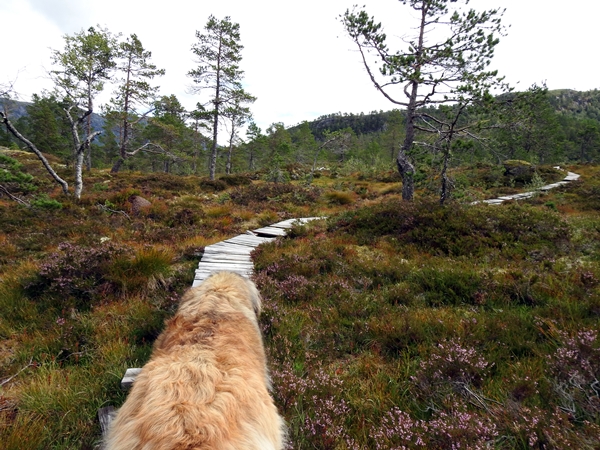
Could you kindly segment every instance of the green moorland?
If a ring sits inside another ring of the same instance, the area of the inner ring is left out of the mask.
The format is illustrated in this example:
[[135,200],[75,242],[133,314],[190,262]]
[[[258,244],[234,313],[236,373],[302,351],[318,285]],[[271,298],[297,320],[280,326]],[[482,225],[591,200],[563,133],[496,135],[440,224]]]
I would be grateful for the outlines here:
[[[4,449],[95,449],[99,442],[98,407],[121,404],[126,399],[118,384],[126,368],[143,366],[165,319],[174,312],[180,294],[190,285],[204,246],[256,227],[292,217],[327,216],[255,251],[256,282],[265,300],[261,323],[270,360],[275,399],[290,428],[291,449],[535,449],[600,449],[600,166],[569,166],[583,177],[579,181],[523,201],[494,206],[470,202],[527,188],[505,179],[497,167],[482,165],[454,170],[455,198],[440,207],[433,175],[420,183],[415,203],[402,203],[399,182],[393,172],[353,171],[343,167],[325,171],[309,186],[300,182],[276,184],[261,181],[257,174],[234,175],[213,183],[197,177],[93,170],[85,175],[86,190],[80,201],[62,196],[31,154],[17,151],[0,150],[0,307],[0,446]],[[134,215],[127,199],[137,193],[151,201],[151,206]],[[537,182],[561,179],[565,173],[540,166]]]

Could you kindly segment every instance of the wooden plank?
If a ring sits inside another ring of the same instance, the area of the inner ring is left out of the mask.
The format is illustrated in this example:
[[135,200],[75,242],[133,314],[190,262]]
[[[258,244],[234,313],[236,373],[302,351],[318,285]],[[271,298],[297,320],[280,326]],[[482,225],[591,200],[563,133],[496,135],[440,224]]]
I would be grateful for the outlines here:
[[[199,285],[211,275],[216,272],[202,271],[197,271],[191,287],[195,287]],[[236,273],[244,278],[248,278],[252,275],[252,271],[244,270],[239,270],[228,270],[231,272]]]
[[118,411],[112,406],[109,406],[98,409],[98,417],[100,424],[102,436],[106,436],[111,423],[115,416]]
[[248,246],[229,243],[218,243],[205,248],[204,254],[219,254],[224,253],[246,255],[248,255],[255,249]]
[[227,243],[249,246],[254,247],[264,243],[273,241],[275,238],[264,238],[256,236],[244,235],[240,235],[233,238],[223,241]]
[[310,217],[306,218],[290,219],[283,221],[279,222],[271,225],[271,227],[282,228],[287,229],[291,228],[297,223],[302,224],[300,225],[305,224],[313,220],[325,219],[325,217]]
[[287,229],[292,228],[293,224],[293,222],[297,219],[289,219],[284,221],[283,221],[270,225],[272,227]]
[[252,272],[254,268],[252,264],[236,264],[216,263],[204,264],[200,263],[198,267],[195,271],[195,273],[210,273],[224,271],[241,271]]
[[128,369],[127,369],[125,374],[122,380],[121,381],[121,388],[124,390],[128,390],[132,385],[136,377],[138,376],[142,369],[140,368],[130,368]]
[[271,236],[284,236],[288,233],[282,228],[280,228],[269,226],[268,227],[264,227],[257,229],[252,230],[253,233]]
[[231,261],[231,262],[226,261],[218,262],[208,262],[202,261],[198,263],[198,269],[215,271],[218,270],[226,270],[229,268],[242,268],[240,269],[248,268],[252,269],[254,267],[252,261],[242,262]]
[[574,181],[579,179],[580,177],[580,175],[572,172],[568,172],[566,177],[563,179],[566,181]]
[[195,270],[195,278],[205,275],[209,275],[213,273],[220,272],[233,272],[235,273],[249,275],[253,273],[253,267],[249,266],[243,267],[244,266],[224,265],[220,265],[220,267],[216,267],[213,265],[209,267],[201,267]]
[[202,257],[201,262],[245,262],[252,263],[252,260],[249,254],[242,255],[236,254],[228,254],[222,253],[218,254],[206,254]]

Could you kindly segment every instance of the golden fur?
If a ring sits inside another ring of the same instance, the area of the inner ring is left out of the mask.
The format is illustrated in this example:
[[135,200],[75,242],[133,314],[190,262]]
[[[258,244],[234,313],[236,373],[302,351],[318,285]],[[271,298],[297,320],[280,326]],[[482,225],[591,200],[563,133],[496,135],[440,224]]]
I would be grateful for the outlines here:
[[269,393],[270,385],[262,339],[257,320],[261,305],[259,293],[252,282],[232,273],[223,272],[211,276],[199,286],[186,292],[175,316],[166,322],[166,327],[155,343],[151,357],[135,381],[131,392],[112,423],[106,443],[107,450],[242,450],[276,450],[284,448],[285,428]]

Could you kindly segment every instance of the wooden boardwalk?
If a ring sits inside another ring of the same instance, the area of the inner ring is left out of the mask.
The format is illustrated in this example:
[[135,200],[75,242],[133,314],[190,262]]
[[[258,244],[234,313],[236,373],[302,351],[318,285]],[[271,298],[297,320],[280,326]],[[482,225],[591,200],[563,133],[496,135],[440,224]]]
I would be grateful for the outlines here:
[[273,224],[273,225],[256,229],[218,243],[211,245],[205,247],[204,253],[195,272],[195,276],[192,287],[199,285],[203,281],[212,273],[223,271],[228,271],[240,274],[245,277],[250,277],[253,272],[253,264],[250,254],[256,247],[264,243],[273,241],[278,237],[286,235],[287,231],[296,223],[304,224],[312,220],[319,219],[319,217],[312,217],[308,218],[291,219]]
[[[264,243],[273,241],[278,237],[285,236],[288,230],[296,224],[305,224],[313,220],[322,219],[322,217],[310,217],[282,221],[269,226],[256,229],[226,240],[205,247],[203,255],[196,269],[192,287],[198,286],[213,273],[224,271],[234,272],[248,278],[253,274],[253,264],[250,254],[258,246]],[[107,431],[110,423],[117,412],[111,405],[98,410],[98,414],[103,436]],[[128,368],[121,382],[121,388],[125,390],[130,389],[141,369],[139,368]]]
[[567,172],[567,176],[561,181],[543,186],[533,191],[499,197],[494,199],[490,199],[486,200],[473,202],[472,204],[485,203],[494,205],[503,203],[504,201],[515,200],[519,200],[532,197],[541,191],[547,191],[554,188],[567,184],[580,178],[580,175],[572,172]]

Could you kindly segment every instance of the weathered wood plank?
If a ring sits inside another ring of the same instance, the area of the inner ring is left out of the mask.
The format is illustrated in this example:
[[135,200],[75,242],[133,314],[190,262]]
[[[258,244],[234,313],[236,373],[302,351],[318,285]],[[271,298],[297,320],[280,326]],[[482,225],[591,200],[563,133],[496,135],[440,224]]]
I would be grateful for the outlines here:
[[325,219],[324,218],[326,217],[310,217],[306,218],[290,219],[283,221],[270,225],[270,227],[282,228],[287,229],[292,228],[296,223],[301,224],[305,224],[313,220]]
[[249,254],[242,255],[238,254],[226,254],[222,253],[218,254],[206,254],[202,257],[201,262],[243,262],[252,263],[252,260]]
[[252,230],[253,233],[265,235],[270,236],[284,236],[288,233],[284,230],[286,229],[275,227],[270,226],[268,227],[264,227]]
[[566,178],[565,176],[564,181],[574,181],[579,179],[580,177],[580,175],[572,172],[568,172]]
[[236,254],[249,255],[254,249],[254,248],[247,246],[229,243],[221,243],[212,245],[209,247],[205,247],[204,254],[208,254],[212,253],[217,254],[223,253]]
[[244,235],[240,235],[233,238],[223,241],[226,243],[236,244],[254,247],[264,243],[273,241],[276,238],[265,238],[256,236]]
[[[195,287],[201,284],[205,280],[212,274],[216,272],[212,271],[196,271],[194,281],[193,279],[192,287]],[[227,271],[231,272],[236,273],[243,277],[248,278],[252,275],[253,271],[246,270],[230,269]]]
[[220,262],[207,262],[201,261],[198,265],[198,270],[221,271],[235,268],[244,269],[253,269],[253,264],[251,261],[245,262],[236,262],[232,261],[230,262],[226,261]]
[[109,406],[98,409],[98,417],[100,424],[102,436],[106,436],[111,423],[115,416],[118,411],[112,406]]
[[142,369],[140,368],[130,368],[128,369],[127,369],[125,374],[122,380],[121,381],[121,388],[124,390],[128,390],[132,385],[136,377],[138,376]]
[[222,268],[210,268],[212,269],[204,268],[198,269],[195,271],[195,275],[194,279],[204,279],[214,273],[225,271],[229,272],[233,272],[243,276],[248,277],[253,273],[253,268],[245,267],[226,267]]

